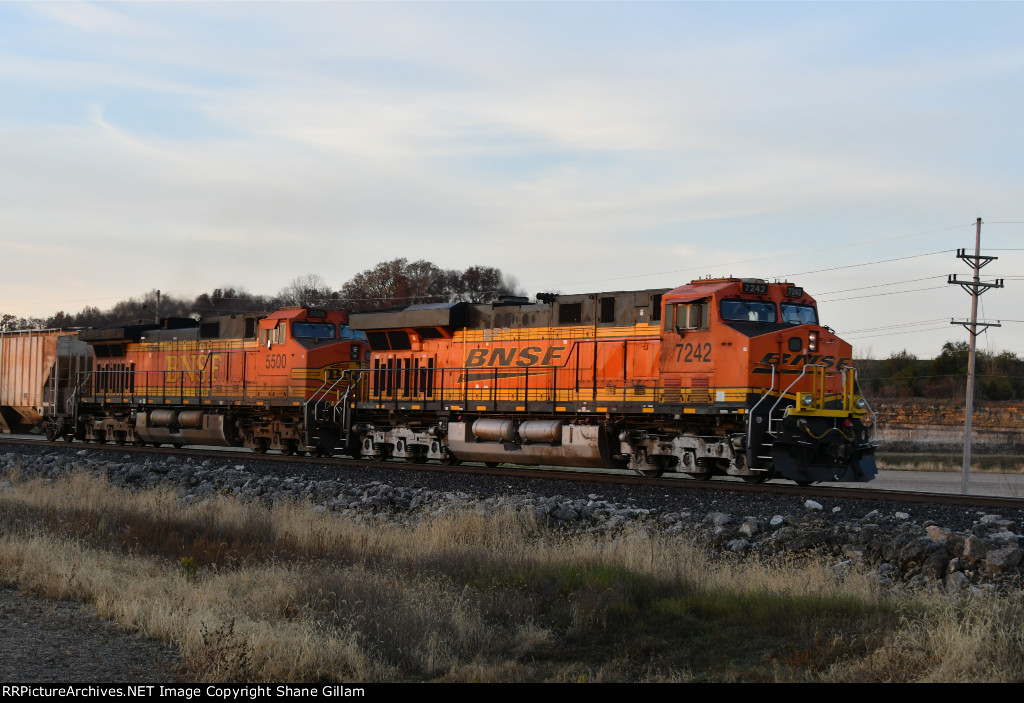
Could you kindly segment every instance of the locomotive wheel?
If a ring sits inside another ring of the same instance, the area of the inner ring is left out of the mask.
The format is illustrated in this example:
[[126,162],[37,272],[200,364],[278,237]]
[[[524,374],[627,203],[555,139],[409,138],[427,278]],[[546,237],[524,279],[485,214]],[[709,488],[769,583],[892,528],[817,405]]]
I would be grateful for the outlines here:
[[115,432],[114,439],[114,443],[118,446],[124,446],[127,440],[127,436],[125,432]]
[[795,482],[798,486],[805,487],[811,486],[814,482],[815,481],[809,480],[795,480]]
[[266,438],[256,438],[255,444],[252,448],[255,453],[260,454],[264,454],[268,451],[269,443]]
[[746,483],[755,484],[759,484],[767,481],[769,477],[766,475],[752,475],[750,476],[741,476],[742,480]]
[[281,454],[285,456],[291,456],[295,454],[297,450],[296,444],[294,440],[285,440],[282,444]]
[[653,462],[645,462],[643,468],[639,469],[639,473],[644,477],[653,478],[659,477],[669,468],[672,461],[670,457],[664,456],[653,457]]
[[499,466],[502,462],[488,461],[487,462],[483,462],[486,467],[491,468],[495,468]]
[[441,464],[448,466],[458,466],[462,462],[452,455],[448,454],[445,458],[441,460]]
[[426,448],[420,445],[414,445],[407,448],[407,454],[404,460],[408,463],[422,464],[427,462],[426,456],[427,454]]
[[688,472],[690,476],[697,480],[706,481],[711,480],[715,476],[712,463],[708,458],[697,458],[696,465],[697,472]]

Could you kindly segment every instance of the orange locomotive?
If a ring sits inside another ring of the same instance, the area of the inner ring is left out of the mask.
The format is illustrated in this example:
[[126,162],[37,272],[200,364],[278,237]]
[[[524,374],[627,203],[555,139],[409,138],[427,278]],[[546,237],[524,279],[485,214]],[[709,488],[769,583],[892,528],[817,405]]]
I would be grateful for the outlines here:
[[626,468],[651,477],[670,470],[705,479],[723,473],[755,482],[778,476],[798,481],[868,481],[875,475],[870,410],[857,389],[849,345],[819,323],[814,299],[792,284],[730,278],[697,280],[676,289],[577,295],[540,295],[537,304],[518,297],[486,305],[463,304],[417,305],[398,312],[352,314],[352,328],[366,331],[372,354],[355,403],[348,403],[341,435],[348,435],[350,452],[369,458],[399,457],[404,459]]
[[311,423],[305,413],[315,406],[311,400],[335,404],[346,395],[353,370],[363,367],[367,350],[365,336],[348,329],[346,312],[287,307],[264,318],[243,315],[214,317],[198,320],[169,318],[159,325],[135,325],[109,329],[91,329],[80,332],[80,338],[91,345],[95,359],[91,372],[79,373],[73,383],[72,401],[47,418],[44,427],[48,437],[139,444],[200,444],[220,446],[247,446],[260,453],[272,448],[284,452],[332,450],[340,439],[332,433],[333,424]]

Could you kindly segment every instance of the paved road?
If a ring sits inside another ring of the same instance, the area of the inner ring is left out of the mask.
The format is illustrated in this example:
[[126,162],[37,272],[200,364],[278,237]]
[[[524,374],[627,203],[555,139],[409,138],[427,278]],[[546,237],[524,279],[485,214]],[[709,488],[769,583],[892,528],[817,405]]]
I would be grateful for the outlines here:
[[[874,489],[928,492],[933,493],[961,493],[962,472],[946,472],[887,470],[881,468],[875,479],[867,484],[840,484],[852,487],[862,486]],[[1000,474],[999,473],[970,473],[968,480],[968,494],[981,495],[1020,498],[1024,497],[1024,474]]]

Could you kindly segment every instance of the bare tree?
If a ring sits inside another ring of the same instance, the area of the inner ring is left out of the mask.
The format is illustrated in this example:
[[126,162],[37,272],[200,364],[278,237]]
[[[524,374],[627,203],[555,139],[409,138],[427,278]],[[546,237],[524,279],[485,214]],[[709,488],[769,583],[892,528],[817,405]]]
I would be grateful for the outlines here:
[[192,304],[192,313],[202,315],[221,315],[243,313],[266,313],[274,310],[282,305],[278,298],[252,294],[241,287],[228,286],[223,288],[216,288],[209,293],[203,293],[195,298]]
[[304,307],[322,306],[328,304],[338,297],[330,287],[324,278],[316,274],[305,274],[295,278],[279,292],[279,297],[283,305],[296,305]]
[[517,285],[514,278],[508,277],[495,267],[473,266],[463,270],[445,270],[428,261],[422,260],[409,263],[404,257],[377,264],[378,265],[356,275],[342,287],[340,297],[353,309],[377,309],[431,302],[490,302],[502,295],[517,294]]

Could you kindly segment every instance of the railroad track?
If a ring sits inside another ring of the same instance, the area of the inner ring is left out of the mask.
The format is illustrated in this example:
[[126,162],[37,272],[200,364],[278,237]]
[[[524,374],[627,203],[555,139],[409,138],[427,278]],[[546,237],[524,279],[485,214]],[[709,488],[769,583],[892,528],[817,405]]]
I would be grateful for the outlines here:
[[763,494],[828,499],[838,499],[1001,509],[1024,510],[1024,498],[909,491],[882,490],[865,487],[850,488],[824,485],[800,486],[779,482],[752,484],[730,479],[696,480],[683,474],[666,474],[659,478],[645,478],[626,471],[527,467],[490,467],[478,464],[461,464],[456,466],[398,461],[381,462],[339,457],[320,457],[274,454],[256,454],[246,449],[212,448],[139,447],[127,445],[84,443],[46,443],[44,439],[22,436],[0,436],[0,446],[36,445],[47,444],[55,449],[113,451],[130,455],[135,454],[215,458],[223,459],[228,457],[287,464],[298,467],[303,465],[384,468],[398,472],[410,472],[501,477],[538,480],[598,483],[689,491]]

